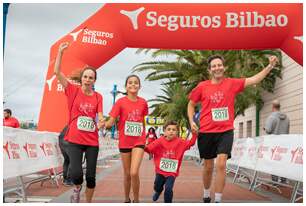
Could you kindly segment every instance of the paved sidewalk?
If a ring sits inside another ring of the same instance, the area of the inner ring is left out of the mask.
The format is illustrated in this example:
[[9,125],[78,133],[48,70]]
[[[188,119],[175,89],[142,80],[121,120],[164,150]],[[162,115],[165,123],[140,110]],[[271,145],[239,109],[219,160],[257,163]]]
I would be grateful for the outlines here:
[[[93,198],[93,202],[98,203],[121,203],[124,201],[123,180],[123,173],[120,160],[112,160],[107,161],[107,165],[99,163],[97,171],[97,181],[96,190]],[[202,168],[193,161],[183,161],[179,177],[176,180],[174,190],[174,197],[173,199],[175,203],[201,203],[203,190],[201,174]],[[247,184],[232,184],[232,177],[229,176],[223,193],[223,202],[234,203],[260,203],[283,202],[289,202],[289,199],[268,191],[262,190],[255,192],[249,191]],[[41,198],[49,198],[54,203],[62,203],[69,202],[69,198],[72,191],[72,187],[66,187],[61,184],[59,188],[57,188],[49,183],[45,183],[43,187],[38,184],[34,184],[29,187],[27,191],[28,196],[38,199]],[[140,171],[140,179],[141,183],[140,190],[140,202],[152,203],[153,184],[155,176],[153,161],[148,159],[148,155],[145,155]],[[163,202],[163,194],[161,194],[160,199],[156,202]],[[81,201],[83,202],[86,200],[82,192]],[[214,188],[212,187],[211,191],[214,192]],[[131,199],[133,199],[131,191]]]

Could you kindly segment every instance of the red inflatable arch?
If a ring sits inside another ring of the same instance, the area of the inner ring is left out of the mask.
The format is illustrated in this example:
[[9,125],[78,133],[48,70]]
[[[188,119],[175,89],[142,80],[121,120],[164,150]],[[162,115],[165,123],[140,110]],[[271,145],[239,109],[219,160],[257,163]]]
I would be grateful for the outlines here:
[[67,122],[67,109],[65,96],[53,73],[54,64],[59,44],[64,41],[70,42],[70,46],[63,56],[62,70],[65,75],[70,75],[74,69],[88,65],[98,68],[126,47],[143,48],[186,49],[212,50],[255,49],[265,49],[280,48],[299,64],[302,65],[302,4],[105,4],[102,8],[71,32],[55,43],[51,48],[48,70],[38,125],[38,130],[54,131],[59,132]]

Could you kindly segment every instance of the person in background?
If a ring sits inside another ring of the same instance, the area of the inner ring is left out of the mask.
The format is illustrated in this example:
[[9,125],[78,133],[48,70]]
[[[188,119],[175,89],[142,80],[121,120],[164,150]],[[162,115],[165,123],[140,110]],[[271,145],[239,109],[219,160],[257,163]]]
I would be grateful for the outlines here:
[[[150,144],[151,143],[157,139],[157,134],[156,136],[155,129],[152,127],[150,127],[146,136],[146,145]],[[151,160],[153,156],[152,154],[149,154],[149,160]]]
[[3,126],[17,128],[21,127],[20,126],[19,121],[14,117],[10,116],[12,115],[12,111],[9,109],[4,109],[3,114]]
[[[273,134],[277,135],[284,134],[289,134],[290,122],[290,121],[286,114],[279,111],[281,106],[279,100],[275,99],[272,103],[272,112],[268,118],[266,120],[264,129],[267,134]],[[272,175],[272,181],[277,182],[279,181],[279,177],[274,175]],[[280,178],[280,182],[285,184],[288,183],[287,179],[282,177]]]

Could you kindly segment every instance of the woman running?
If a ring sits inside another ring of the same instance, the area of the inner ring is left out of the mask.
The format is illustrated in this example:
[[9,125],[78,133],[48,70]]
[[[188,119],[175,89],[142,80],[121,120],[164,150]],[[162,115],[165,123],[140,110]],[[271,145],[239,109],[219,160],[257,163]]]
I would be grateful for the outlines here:
[[130,195],[130,189],[132,186],[133,194],[133,202],[139,202],[139,188],[140,184],[139,175],[139,170],[141,162],[143,157],[145,144],[146,140],[145,135],[144,121],[144,117],[148,114],[148,106],[146,100],[138,96],[138,92],[140,88],[140,80],[138,76],[134,75],[129,75],[126,80],[125,85],[127,93],[127,96],[120,98],[115,104],[112,109],[110,113],[110,119],[105,123],[106,128],[110,128],[114,124],[117,117],[119,117],[118,125],[119,137],[119,148],[121,156],[123,166],[124,174],[124,181],[125,203],[131,202]]
[[[102,99],[103,101],[102,95],[94,91],[93,90],[93,86],[96,80],[96,70],[91,67],[84,68],[80,74],[79,79],[80,85],[75,85],[69,82],[60,70],[62,58],[64,51],[69,46],[68,42],[60,44],[58,53],[55,64],[54,72],[58,80],[65,90],[67,98],[69,113],[69,119],[67,132],[64,138],[69,144],[67,150],[70,160],[70,166],[69,170],[72,181],[75,187],[71,196],[71,202],[80,202],[80,192],[82,188],[83,178],[82,162],[83,154],[85,152],[86,164],[86,180],[87,186],[85,191],[86,201],[91,202],[96,184],[96,167],[99,148],[98,137],[98,130],[103,126]],[[98,123],[95,122],[95,118],[98,113]]]

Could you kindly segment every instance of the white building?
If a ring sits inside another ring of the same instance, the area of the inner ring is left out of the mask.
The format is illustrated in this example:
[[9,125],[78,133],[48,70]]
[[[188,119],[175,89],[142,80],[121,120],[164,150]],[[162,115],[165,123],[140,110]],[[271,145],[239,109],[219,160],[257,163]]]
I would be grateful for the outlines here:
[[[263,130],[266,119],[271,114],[272,110],[272,101],[275,99],[279,99],[281,106],[281,111],[287,114],[290,120],[290,134],[303,134],[303,71],[302,67],[289,57],[289,56],[282,52],[282,59],[284,67],[282,71],[282,79],[277,79],[274,91],[274,93],[264,92],[263,97],[264,105],[260,112],[260,123],[259,134],[260,136],[265,134],[265,131]],[[254,105],[246,110],[244,116],[240,115],[235,118],[234,125],[235,128],[234,133],[234,137],[242,138],[243,137],[256,137],[256,110]]]

